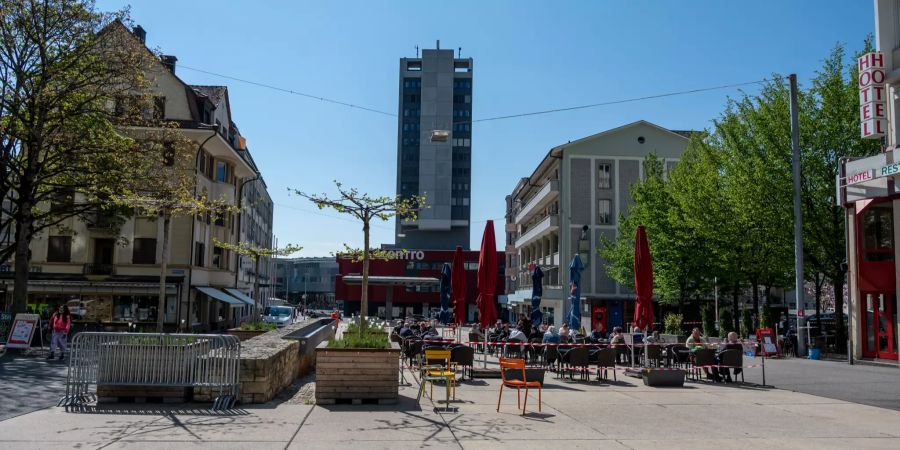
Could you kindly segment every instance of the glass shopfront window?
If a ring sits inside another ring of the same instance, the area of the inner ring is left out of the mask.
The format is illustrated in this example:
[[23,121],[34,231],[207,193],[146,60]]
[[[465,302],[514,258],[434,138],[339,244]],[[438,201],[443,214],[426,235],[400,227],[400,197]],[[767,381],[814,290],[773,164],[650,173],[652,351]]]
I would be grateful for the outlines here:
[[124,322],[156,322],[158,319],[158,297],[152,296],[115,296],[113,306],[113,320]]

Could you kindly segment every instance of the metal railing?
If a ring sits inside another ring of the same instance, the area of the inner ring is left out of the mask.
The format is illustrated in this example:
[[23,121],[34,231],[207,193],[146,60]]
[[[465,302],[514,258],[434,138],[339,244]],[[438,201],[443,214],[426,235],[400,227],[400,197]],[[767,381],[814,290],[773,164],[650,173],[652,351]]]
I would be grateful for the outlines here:
[[59,401],[58,406],[73,406],[96,400],[96,395],[91,393],[91,388],[100,385],[121,385],[207,388],[218,393],[213,403],[213,409],[229,409],[233,407],[240,393],[240,340],[234,335],[135,333],[83,332],[76,335],[72,342],[66,382],[66,395]]
[[111,264],[90,263],[84,265],[83,272],[84,275],[115,275],[115,266]]

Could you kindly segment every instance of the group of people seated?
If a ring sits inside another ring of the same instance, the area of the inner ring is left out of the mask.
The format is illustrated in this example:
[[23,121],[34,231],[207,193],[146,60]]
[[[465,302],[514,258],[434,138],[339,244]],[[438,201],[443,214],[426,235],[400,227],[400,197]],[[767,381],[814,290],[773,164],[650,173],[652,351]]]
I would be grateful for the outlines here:
[[399,335],[401,339],[413,338],[424,339],[437,338],[439,334],[434,326],[433,322],[425,321],[417,322],[411,319],[407,319],[401,324],[395,327],[394,328],[393,333]]
[[[693,328],[691,335],[686,339],[685,346],[692,352],[702,349],[711,348],[716,348],[716,364],[722,364],[722,353],[729,350],[735,350],[743,352],[743,346],[739,341],[737,333],[732,331],[727,334],[726,342],[717,345],[708,343],[701,335],[699,328]],[[731,384],[732,380],[732,372],[736,378],[741,372],[742,368],[726,368],[715,367],[711,368],[703,368],[707,378],[719,382],[724,381]]]

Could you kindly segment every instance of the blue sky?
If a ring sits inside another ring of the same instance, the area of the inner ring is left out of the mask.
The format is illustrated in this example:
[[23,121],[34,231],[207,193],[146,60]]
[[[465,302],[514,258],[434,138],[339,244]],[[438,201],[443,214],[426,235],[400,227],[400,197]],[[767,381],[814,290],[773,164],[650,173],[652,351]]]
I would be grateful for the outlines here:
[[[394,195],[396,170],[396,119],[271,90],[186,69],[192,67],[397,113],[398,58],[415,56],[415,46],[431,49],[439,38],[442,48],[462,48],[462,56],[474,58],[473,115],[475,119],[758,80],[775,73],[797,73],[801,83],[809,78],[836,43],[843,42],[854,52],[874,29],[873,2],[836,0],[727,2],[721,1],[424,1],[266,1],[149,0],[131,2],[132,18],[148,31],[148,45],[178,57],[178,74],[190,84],[228,84],[234,117],[262,171],[275,205],[275,234],[281,244],[289,242],[304,246],[301,256],[325,256],[347,244],[361,247],[361,226],[332,212],[321,212],[300,197],[288,195],[288,188],[332,193],[332,179],[374,194]],[[494,218],[498,247],[503,247],[504,199],[520,177],[528,175],[552,146],[641,119],[672,129],[704,129],[719,115],[728,96],[741,95],[737,88],[534,117],[477,123],[473,126],[472,247],[478,247],[486,218]],[[372,244],[394,242],[392,221],[373,225]],[[120,9],[128,2],[101,0],[97,4],[104,10]]]

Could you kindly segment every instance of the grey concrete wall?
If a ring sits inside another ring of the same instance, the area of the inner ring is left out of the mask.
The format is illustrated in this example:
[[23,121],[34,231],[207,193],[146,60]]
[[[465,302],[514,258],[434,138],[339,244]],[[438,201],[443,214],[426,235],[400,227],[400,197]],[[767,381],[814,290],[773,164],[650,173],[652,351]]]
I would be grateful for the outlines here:
[[[595,278],[595,293],[602,294],[612,294],[616,293],[616,282],[611,279],[604,268],[606,261],[602,256],[598,255],[595,259],[598,263],[590,269]],[[600,247],[601,235],[613,241],[616,237],[616,230],[612,229],[599,229],[594,231],[594,240],[596,244],[594,248]]]
[[573,158],[571,162],[571,175],[569,179],[571,195],[568,211],[568,216],[571,217],[571,223],[580,226],[586,224],[592,223],[591,214],[592,209],[591,200],[591,171],[592,169],[591,160],[582,158]]

